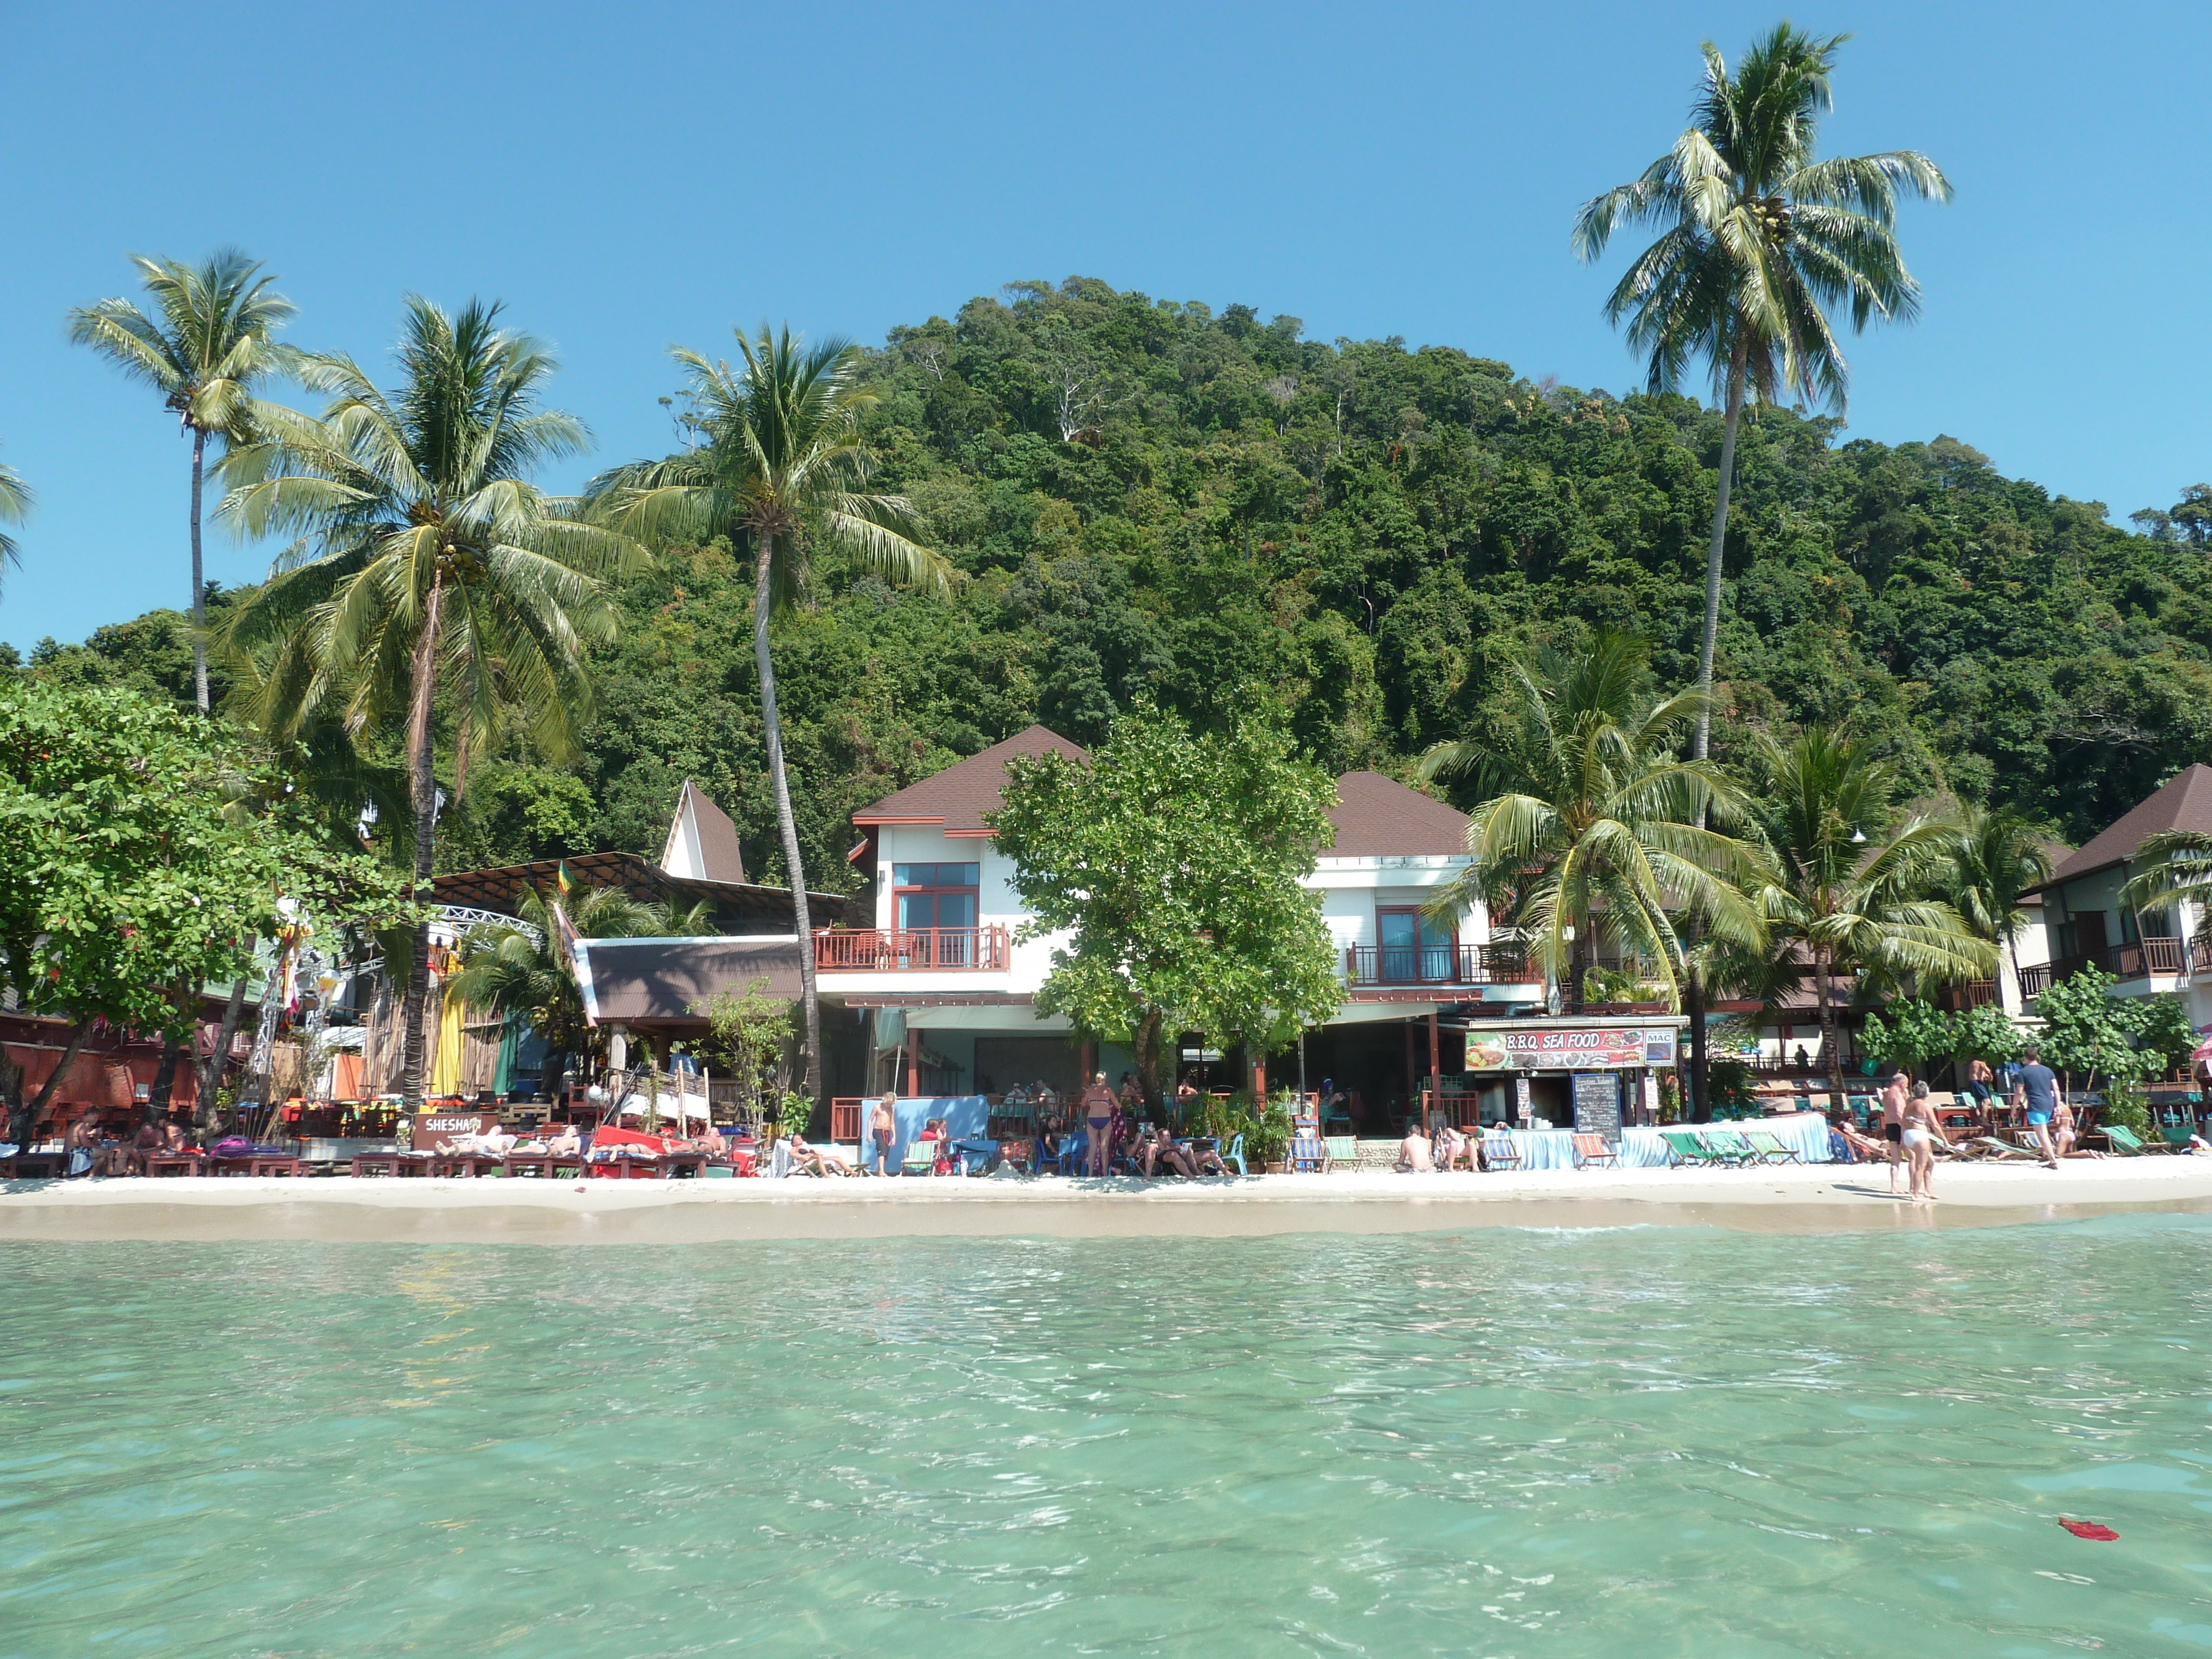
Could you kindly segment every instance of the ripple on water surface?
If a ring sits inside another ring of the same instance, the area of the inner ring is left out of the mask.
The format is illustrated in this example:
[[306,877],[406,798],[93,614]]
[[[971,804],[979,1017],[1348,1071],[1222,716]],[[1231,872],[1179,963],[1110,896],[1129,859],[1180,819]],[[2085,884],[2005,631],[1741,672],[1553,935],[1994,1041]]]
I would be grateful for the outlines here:
[[[1030,1654],[1650,1656],[2176,1654],[2212,1651],[2212,1224],[2132,1217],[2068,1226],[1802,1238],[1670,1230],[1188,1241],[919,1241],[561,1250],[326,1245],[0,1245],[10,1309],[0,1344],[0,1655],[354,1655]],[[2079,1541],[2055,1524],[2062,1515],[2109,1523],[2120,1542]]]

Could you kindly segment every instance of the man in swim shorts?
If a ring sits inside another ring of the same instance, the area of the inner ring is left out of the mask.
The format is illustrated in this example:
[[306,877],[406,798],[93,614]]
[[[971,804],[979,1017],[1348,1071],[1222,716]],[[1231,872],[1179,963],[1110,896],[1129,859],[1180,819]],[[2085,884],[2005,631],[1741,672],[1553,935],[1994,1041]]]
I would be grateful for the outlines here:
[[1898,1170],[1902,1155],[1902,1137],[1903,1118],[1910,1085],[1907,1073],[1901,1066],[1885,1084],[1880,1093],[1882,1113],[1882,1136],[1887,1145],[1892,1195],[1896,1194]]
[[2058,1169],[2057,1155],[2050,1127],[2060,1098],[2056,1074],[2040,1061],[2039,1049],[2031,1046],[2025,1050],[2024,1061],[2015,1078],[2012,1096],[2012,1104],[2025,1108],[2027,1125],[2048,1168]]

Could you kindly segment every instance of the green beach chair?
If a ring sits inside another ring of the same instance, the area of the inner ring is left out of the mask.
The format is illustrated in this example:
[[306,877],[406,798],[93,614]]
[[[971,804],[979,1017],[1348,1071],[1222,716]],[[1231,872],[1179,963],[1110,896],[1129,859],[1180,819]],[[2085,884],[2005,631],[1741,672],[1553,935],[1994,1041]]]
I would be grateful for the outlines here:
[[1714,1160],[1734,1165],[1759,1162],[1759,1155],[1740,1133],[1733,1130],[1710,1129],[1700,1133],[1698,1137]]
[[1670,1152],[1670,1167],[1703,1164],[1712,1161],[1712,1157],[1693,1131],[1662,1129],[1661,1139]]
[[2104,1134],[2115,1152],[2127,1156],[2145,1156],[2153,1150],[2124,1126],[2115,1123],[2108,1123],[2101,1127],[2100,1133]]
[[1783,1143],[1772,1132],[1765,1130],[1748,1130],[1743,1132],[1745,1139],[1763,1162],[1771,1164],[1799,1163],[1803,1160],[1796,1150]]
[[927,1176],[933,1173],[938,1142],[916,1139],[908,1143],[903,1153],[899,1170],[900,1176]]
[[1326,1158],[1326,1170],[1332,1172],[1339,1169],[1356,1170],[1359,1162],[1356,1137],[1350,1135],[1332,1135],[1325,1138]]

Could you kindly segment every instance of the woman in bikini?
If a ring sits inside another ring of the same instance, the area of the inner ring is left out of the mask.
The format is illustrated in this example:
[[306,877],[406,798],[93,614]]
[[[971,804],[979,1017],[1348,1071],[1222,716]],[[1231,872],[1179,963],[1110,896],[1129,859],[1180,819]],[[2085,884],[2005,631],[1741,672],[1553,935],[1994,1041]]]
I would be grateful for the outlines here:
[[1909,1195],[1916,1201],[1936,1201],[1931,1188],[1935,1145],[1942,1133],[1937,1115],[1929,1099],[1929,1088],[1924,1081],[1914,1084],[1901,1118],[1901,1141],[1909,1167]]
[[1116,1103],[1103,1072],[1098,1072],[1082,1094],[1079,1109],[1087,1133],[1086,1174],[1101,1176],[1107,1175],[1109,1167],[1109,1131],[1114,1117]]

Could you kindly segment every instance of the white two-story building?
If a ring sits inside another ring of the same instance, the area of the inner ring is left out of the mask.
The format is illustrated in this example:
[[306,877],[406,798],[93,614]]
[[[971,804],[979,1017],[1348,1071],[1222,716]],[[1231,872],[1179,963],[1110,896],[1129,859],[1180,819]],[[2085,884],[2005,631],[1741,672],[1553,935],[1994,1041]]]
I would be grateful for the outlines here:
[[[863,839],[851,855],[872,890],[873,926],[820,929],[815,941],[822,1000],[866,1016],[869,1087],[926,1096],[990,1094],[1041,1080],[1060,1091],[1076,1086],[1087,1063],[1118,1079],[1130,1058],[1113,1044],[1090,1054],[1065,1019],[1035,1008],[1058,939],[1020,938],[1026,917],[985,819],[1000,806],[1010,759],[1055,752],[1082,760],[1081,748],[1042,726],[1035,726],[855,813]],[[1439,1017],[1529,1007],[1545,996],[1516,951],[1493,945],[1479,906],[1449,926],[1428,915],[1429,902],[1468,864],[1464,814],[1375,772],[1355,772],[1339,779],[1334,836],[1310,878],[1340,951],[1344,996],[1334,1017],[1270,1066],[1273,1079],[1316,1087],[1327,1077],[1353,1096],[1363,1117],[1378,1126],[1395,1121],[1430,1074],[1462,1070],[1461,1035]],[[1181,1048],[1176,1071],[1218,1087],[1241,1085],[1243,1066],[1267,1057],[1212,1054],[1192,1040]]]

